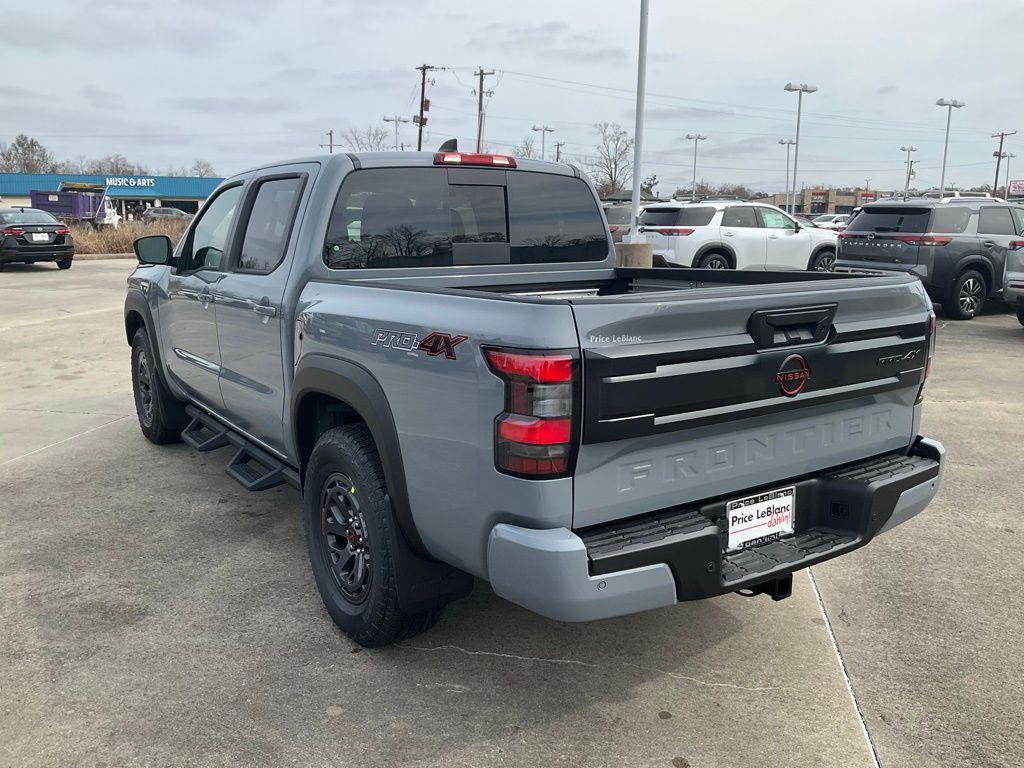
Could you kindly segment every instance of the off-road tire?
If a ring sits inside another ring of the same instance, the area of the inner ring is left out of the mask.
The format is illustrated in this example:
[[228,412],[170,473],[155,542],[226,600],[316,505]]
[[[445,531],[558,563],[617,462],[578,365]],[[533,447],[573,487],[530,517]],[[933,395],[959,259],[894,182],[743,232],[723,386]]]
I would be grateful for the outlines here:
[[71,258],[65,258],[56,261],[58,268],[62,270],[66,270],[71,268],[73,259]]
[[[368,429],[362,423],[331,428],[319,436],[306,467],[303,500],[309,557],[316,584],[328,613],[339,628],[362,647],[381,647],[412,637],[430,628],[440,616],[444,603],[439,603],[417,613],[407,613],[400,607],[395,567],[398,556],[395,547],[407,546],[398,528],[387,493],[387,487],[377,448]],[[356,598],[347,594],[331,562],[340,544],[350,540],[334,535],[332,551],[328,524],[337,527],[327,499],[330,487],[336,492],[338,477],[351,480],[352,496],[349,502],[357,503],[360,520],[357,530],[364,534],[368,552],[368,579],[363,591]]]
[[723,254],[716,252],[712,252],[702,255],[698,262],[697,268],[704,269],[731,269],[728,257]]
[[943,310],[949,319],[960,320],[969,320],[981,313],[985,303],[988,288],[984,277],[977,271],[969,269],[964,271],[954,280],[946,297],[942,303]]
[[135,334],[132,344],[132,381],[135,404],[141,430],[148,440],[155,444],[167,444],[181,441],[182,432],[188,421],[183,404],[172,397],[165,387],[161,379],[146,330],[141,327]]
[[813,256],[807,270],[812,271],[833,272],[835,267],[836,255],[835,251],[828,249],[823,249]]

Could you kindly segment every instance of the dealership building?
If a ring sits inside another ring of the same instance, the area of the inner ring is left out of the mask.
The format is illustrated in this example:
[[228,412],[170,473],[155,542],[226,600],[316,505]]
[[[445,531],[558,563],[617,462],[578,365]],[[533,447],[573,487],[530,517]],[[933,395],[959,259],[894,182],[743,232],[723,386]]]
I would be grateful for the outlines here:
[[92,174],[42,174],[0,173],[0,207],[30,206],[31,191],[59,192],[65,183],[79,185],[83,184],[106,187],[108,197],[113,201],[117,210],[125,220],[133,218],[149,207],[164,206],[174,207],[189,213],[195,213],[199,207],[223,179],[219,178],[158,176],[112,176]]

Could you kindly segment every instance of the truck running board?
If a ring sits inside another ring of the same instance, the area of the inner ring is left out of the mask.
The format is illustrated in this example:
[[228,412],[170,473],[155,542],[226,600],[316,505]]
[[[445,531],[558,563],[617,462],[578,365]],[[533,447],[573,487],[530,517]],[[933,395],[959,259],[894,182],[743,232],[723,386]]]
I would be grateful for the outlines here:
[[230,445],[237,449],[225,470],[227,474],[249,491],[261,491],[287,483],[296,488],[301,488],[301,482],[297,472],[263,449],[253,444],[250,440],[219,422],[215,417],[192,406],[186,406],[186,413],[192,420],[182,433],[183,440],[197,451],[206,452]]

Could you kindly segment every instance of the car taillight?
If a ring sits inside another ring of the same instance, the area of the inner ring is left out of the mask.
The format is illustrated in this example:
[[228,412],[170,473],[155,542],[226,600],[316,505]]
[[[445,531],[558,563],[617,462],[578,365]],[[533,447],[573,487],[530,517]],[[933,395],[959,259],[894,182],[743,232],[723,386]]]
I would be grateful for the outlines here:
[[486,348],[483,353],[491,371],[505,382],[505,408],[496,420],[495,437],[495,464],[500,472],[533,479],[550,479],[571,474],[577,439],[577,411],[579,374],[578,357],[575,353],[556,351],[535,351]]
[[56,236],[57,235],[66,235],[70,234],[70,230],[67,228],[61,228],[55,231]]
[[1024,240],[1012,240],[1007,247],[1011,250],[1017,250],[1024,249]]
[[609,231],[613,233],[617,231],[620,227],[617,225],[609,225]]
[[458,165],[491,166],[513,168],[517,167],[515,159],[511,156],[491,154],[451,152],[437,152],[434,158],[434,165]]
[[0,234],[7,236],[14,236],[21,235],[24,233],[22,229],[17,227],[7,227],[0,230]]
[[893,238],[899,241],[910,244],[927,245],[946,245],[951,242],[951,237],[947,236],[927,234],[921,235],[898,235]]
[[670,236],[688,236],[694,232],[694,228],[655,228],[653,231],[659,234]]

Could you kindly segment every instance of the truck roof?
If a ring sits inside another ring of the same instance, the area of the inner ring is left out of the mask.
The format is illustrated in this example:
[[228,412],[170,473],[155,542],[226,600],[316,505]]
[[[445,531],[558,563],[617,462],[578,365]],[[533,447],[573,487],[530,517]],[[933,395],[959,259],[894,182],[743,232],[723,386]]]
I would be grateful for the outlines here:
[[[321,154],[283,160],[257,165],[235,174],[231,178],[258,170],[262,170],[279,166],[314,162],[326,166],[351,165],[355,164],[360,168],[417,167],[431,167],[435,165],[436,151],[406,152],[384,151],[382,152],[340,152],[332,154]],[[527,158],[515,157],[516,170],[534,172],[541,172],[572,176],[579,176],[580,172],[571,164]],[[488,169],[486,166],[464,166],[462,167]]]

